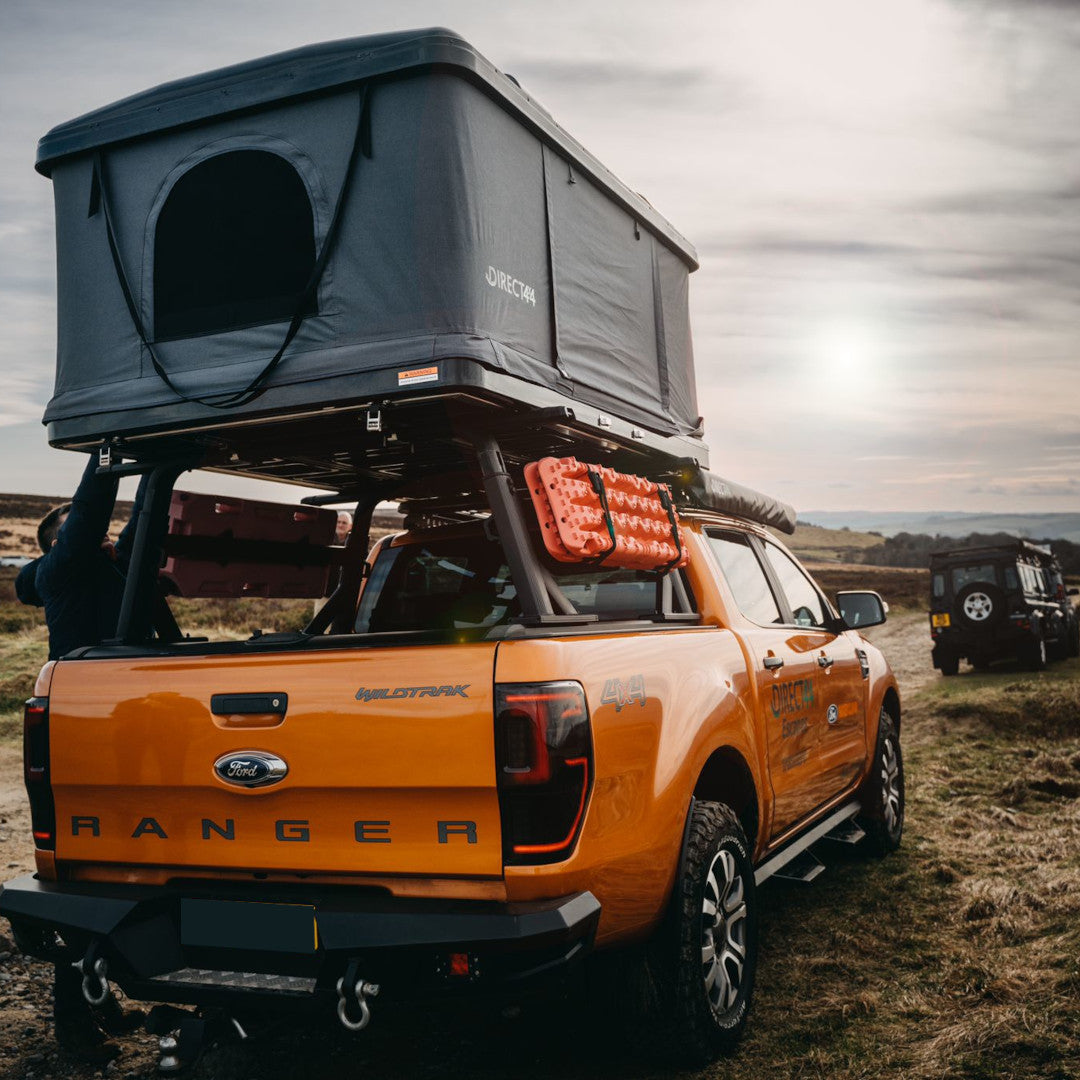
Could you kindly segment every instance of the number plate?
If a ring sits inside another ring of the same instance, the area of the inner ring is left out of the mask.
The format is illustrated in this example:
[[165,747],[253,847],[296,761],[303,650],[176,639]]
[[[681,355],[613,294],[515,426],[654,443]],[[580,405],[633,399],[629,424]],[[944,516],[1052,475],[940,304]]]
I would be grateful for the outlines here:
[[181,943],[186,946],[311,954],[317,950],[318,938],[314,906],[193,899],[183,898],[180,904],[180,929]]
[[942,614],[932,614],[932,627],[937,628],[943,628],[951,626],[951,619],[948,613]]

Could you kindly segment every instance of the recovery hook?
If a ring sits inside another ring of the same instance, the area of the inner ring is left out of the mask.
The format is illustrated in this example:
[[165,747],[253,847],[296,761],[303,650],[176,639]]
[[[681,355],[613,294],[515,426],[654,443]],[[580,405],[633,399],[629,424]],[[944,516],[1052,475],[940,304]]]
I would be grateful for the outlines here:
[[[336,986],[338,998],[337,1015],[342,1025],[348,1030],[357,1032],[367,1028],[371,1018],[371,1011],[368,999],[379,995],[380,989],[379,985],[365,980],[357,974],[355,960],[349,964],[344,976],[338,980]],[[350,998],[354,998],[360,1011],[359,1019],[354,1020],[349,1016]]]
[[107,963],[104,957],[97,955],[98,947],[96,942],[92,942],[83,958],[71,964],[82,976],[81,990],[84,1000],[92,1007],[96,1008],[105,1004],[111,993],[107,976]]

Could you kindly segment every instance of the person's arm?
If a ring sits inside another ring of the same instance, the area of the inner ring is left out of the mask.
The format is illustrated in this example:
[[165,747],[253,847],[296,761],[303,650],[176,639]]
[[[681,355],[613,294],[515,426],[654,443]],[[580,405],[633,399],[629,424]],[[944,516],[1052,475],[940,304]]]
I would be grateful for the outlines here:
[[92,556],[99,551],[108,531],[118,489],[118,477],[109,474],[97,475],[97,455],[91,455],[79,485],[71,501],[71,509],[58,533],[56,543],[47,555],[54,567],[60,563],[75,564]]
[[149,481],[149,473],[144,473],[141,477],[130,517],[119,536],[115,549],[118,564],[125,571],[130,561],[138,520],[144,505],[146,493]]

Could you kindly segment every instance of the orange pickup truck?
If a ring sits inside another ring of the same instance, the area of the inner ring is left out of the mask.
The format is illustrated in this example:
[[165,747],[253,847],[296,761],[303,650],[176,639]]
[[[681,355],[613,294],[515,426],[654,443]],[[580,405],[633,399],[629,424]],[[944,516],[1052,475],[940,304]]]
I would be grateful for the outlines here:
[[[666,574],[549,562],[535,542],[524,569],[506,516],[413,514],[406,531],[374,545],[348,623],[324,632],[263,634],[242,642],[166,641],[95,646],[45,666],[26,710],[26,765],[39,872],[5,885],[0,904],[25,952],[80,968],[83,996],[99,1010],[119,985],[129,999],[217,1007],[237,1017],[258,1008],[335,1010],[348,1029],[366,1026],[377,992],[383,1001],[457,988],[516,995],[525,984],[567,975],[590,955],[643,943],[641,965],[665,988],[663,1025],[681,1057],[704,1061],[733,1046],[745,1025],[756,963],[757,887],[775,873],[808,881],[821,867],[810,848],[826,837],[884,855],[900,842],[904,813],[899,689],[883,655],[858,632],[886,618],[877,593],[839,593],[835,609],[789,551],[763,526],[716,511],[681,509],[686,567]],[[553,616],[523,619],[520,581],[538,572],[557,608]],[[166,1035],[167,1063],[175,1067],[192,1053]]]

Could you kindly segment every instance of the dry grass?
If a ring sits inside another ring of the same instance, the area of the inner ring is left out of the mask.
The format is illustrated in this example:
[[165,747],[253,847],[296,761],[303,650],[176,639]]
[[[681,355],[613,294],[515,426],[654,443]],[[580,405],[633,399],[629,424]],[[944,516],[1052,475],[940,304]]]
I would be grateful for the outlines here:
[[838,563],[853,562],[858,553],[882,543],[882,536],[842,529],[831,529],[816,525],[798,524],[793,535],[775,534],[801,559],[813,561]]
[[810,890],[767,888],[758,997],[744,1050],[714,1075],[740,1080],[763,1076],[851,1078],[1074,1078],[1080,1075],[1080,665],[1073,661],[1041,676],[977,676],[938,681],[909,705],[903,734],[908,778],[908,819],[904,845],[894,857],[868,865],[841,858]]

